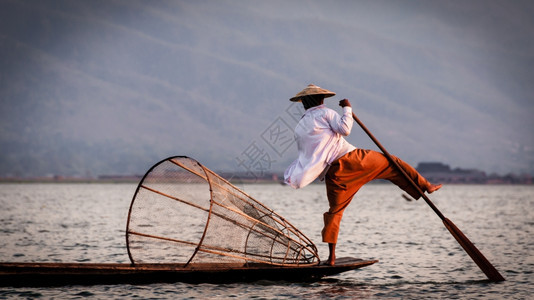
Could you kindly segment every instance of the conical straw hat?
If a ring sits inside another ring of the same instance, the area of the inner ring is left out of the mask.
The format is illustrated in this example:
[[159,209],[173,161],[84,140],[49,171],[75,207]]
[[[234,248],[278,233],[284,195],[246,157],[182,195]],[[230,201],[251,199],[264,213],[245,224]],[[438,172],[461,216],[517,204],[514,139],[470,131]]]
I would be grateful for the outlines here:
[[321,88],[320,87],[313,84],[309,84],[307,87],[295,95],[294,97],[290,98],[290,101],[296,102],[300,102],[302,97],[312,95],[323,95],[326,97],[325,98],[334,96],[336,94],[335,93],[325,89]]

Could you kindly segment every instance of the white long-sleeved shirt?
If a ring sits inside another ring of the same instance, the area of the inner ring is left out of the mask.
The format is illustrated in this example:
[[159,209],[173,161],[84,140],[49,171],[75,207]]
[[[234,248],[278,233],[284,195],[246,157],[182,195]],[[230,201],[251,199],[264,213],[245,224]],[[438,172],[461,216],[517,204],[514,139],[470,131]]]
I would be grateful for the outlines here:
[[344,107],[342,116],[333,110],[324,105],[320,105],[307,110],[295,128],[295,138],[297,142],[298,152],[298,157],[286,170],[284,174],[285,183],[294,188],[301,188],[312,182],[323,173],[332,162],[356,148],[345,140],[342,136],[348,136],[351,131],[353,123],[352,114],[352,108],[349,106]]

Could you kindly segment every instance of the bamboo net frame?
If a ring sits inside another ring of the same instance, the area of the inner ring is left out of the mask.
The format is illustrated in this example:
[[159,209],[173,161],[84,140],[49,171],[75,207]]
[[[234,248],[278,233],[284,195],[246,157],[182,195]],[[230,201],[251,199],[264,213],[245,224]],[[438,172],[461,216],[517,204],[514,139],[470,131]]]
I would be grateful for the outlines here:
[[129,258],[132,264],[152,262],[168,263],[172,262],[183,263],[185,267],[193,263],[264,263],[281,266],[292,265],[315,265],[320,262],[316,247],[311,240],[282,217],[229,182],[191,158],[183,156],[174,156],[158,162],[147,172],[137,187],[129,209],[126,231],[126,241]]

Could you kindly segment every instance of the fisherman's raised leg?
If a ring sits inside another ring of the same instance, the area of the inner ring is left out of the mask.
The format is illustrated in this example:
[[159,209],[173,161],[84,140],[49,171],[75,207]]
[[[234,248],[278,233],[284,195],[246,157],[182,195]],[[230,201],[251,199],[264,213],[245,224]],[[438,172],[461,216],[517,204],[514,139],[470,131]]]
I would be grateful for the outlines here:
[[[383,171],[376,177],[379,179],[387,179],[412,196],[413,198],[417,199],[421,196],[417,190],[405,177],[393,164],[388,161],[388,167],[383,169]],[[442,184],[432,184],[410,165],[397,157],[392,155],[392,157],[400,167],[402,167],[405,172],[419,188],[421,191],[431,193],[439,190],[442,186]],[[373,151],[373,155],[369,155],[376,161],[387,160],[387,158],[381,153]]]

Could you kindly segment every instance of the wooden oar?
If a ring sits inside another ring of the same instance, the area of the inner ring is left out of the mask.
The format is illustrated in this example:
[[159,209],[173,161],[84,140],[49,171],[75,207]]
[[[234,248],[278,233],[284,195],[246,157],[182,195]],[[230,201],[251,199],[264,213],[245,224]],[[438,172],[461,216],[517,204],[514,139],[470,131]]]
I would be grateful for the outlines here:
[[392,157],[371,133],[367,128],[357,117],[353,112],[353,118],[373,141],[394,166],[397,168],[410,183],[419,193],[426,202],[439,217],[443,222],[445,226],[478,266],[485,273],[489,280],[495,282],[504,281],[505,279],[464,234],[460,230],[456,225],[442,214],[419,187],[405,171]]

